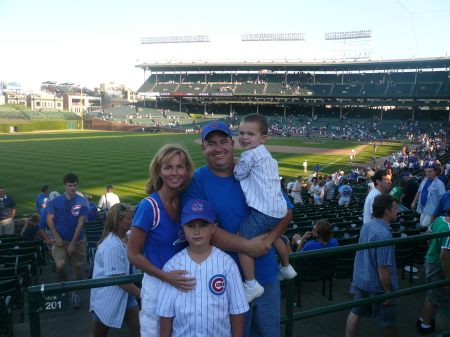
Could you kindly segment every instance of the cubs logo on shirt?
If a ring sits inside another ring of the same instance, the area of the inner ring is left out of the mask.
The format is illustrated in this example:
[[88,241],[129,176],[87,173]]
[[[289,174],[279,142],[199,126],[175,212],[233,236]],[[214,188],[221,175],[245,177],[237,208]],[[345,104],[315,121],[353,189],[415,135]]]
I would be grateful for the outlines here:
[[183,230],[180,230],[178,233],[178,237],[179,237],[178,239],[174,241],[173,245],[175,245],[183,243],[186,241],[185,234]]
[[201,212],[203,209],[203,204],[199,202],[195,202],[192,206],[192,210],[196,212]]
[[225,292],[226,288],[226,279],[224,275],[220,274],[215,274],[217,275],[212,276],[209,282],[209,288],[212,294],[217,295],[221,295]]
[[75,216],[79,216],[81,211],[81,205],[74,205],[71,209],[72,215]]

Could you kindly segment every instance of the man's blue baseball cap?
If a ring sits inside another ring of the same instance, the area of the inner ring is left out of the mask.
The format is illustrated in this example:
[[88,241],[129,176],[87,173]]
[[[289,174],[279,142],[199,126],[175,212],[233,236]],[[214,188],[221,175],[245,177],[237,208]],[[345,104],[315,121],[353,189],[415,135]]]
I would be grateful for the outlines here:
[[189,222],[194,220],[201,219],[206,221],[212,224],[214,224],[216,220],[216,215],[214,209],[212,205],[206,201],[198,199],[189,200],[183,208],[181,216],[181,225],[183,226]]
[[221,131],[225,133],[229,136],[231,137],[231,132],[229,128],[225,123],[218,121],[212,121],[205,126],[202,131],[202,141],[204,141],[208,134],[213,131]]

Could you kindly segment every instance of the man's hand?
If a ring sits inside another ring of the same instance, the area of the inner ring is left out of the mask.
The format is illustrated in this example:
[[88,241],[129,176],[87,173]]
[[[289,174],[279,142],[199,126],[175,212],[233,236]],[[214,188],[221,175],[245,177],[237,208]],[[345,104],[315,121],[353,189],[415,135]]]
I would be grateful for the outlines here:
[[68,255],[70,255],[75,252],[76,249],[75,244],[76,243],[71,242],[68,247],[67,249]]
[[53,244],[53,243],[51,239],[47,237],[45,241],[46,241],[46,245],[48,246],[52,246]]
[[395,299],[388,299],[390,300],[386,300],[382,305],[387,306],[392,305],[394,300]]
[[247,249],[245,253],[249,256],[253,258],[257,258],[267,254],[268,250],[272,249],[272,246],[268,244],[263,241],[268,235],[267,233],[260,235],[251,239],[247,241]]
[[62,247],[64,243],[63,242],[62,238],[59,236],[57,237],[55,237],[55,245],[59,247]]

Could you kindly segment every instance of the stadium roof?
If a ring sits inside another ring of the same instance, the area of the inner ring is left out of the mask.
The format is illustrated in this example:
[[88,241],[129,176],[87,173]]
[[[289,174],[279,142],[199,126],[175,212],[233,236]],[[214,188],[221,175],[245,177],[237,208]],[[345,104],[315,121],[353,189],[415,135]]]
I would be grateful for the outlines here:
[[300,71],[304,72],[325,71],[387,71],[395,69],[425,69],[450,68],[450,58],[425,58],[427,59],[403,60],[380,60],[340,62],[279,62],[230,62],[178,63],[145,63],[136,65],[135,67],[156,72],[166,72],[205,71],[260,71],[264,70],[269,71]]

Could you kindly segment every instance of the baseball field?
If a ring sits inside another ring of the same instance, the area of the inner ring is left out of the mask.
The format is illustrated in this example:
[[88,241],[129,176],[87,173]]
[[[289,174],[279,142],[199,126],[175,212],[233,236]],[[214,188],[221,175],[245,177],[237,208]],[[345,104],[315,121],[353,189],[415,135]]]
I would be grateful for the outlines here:
[[[66,172],[75,172],[79,178],[79,191],[93,195],[93,202],[97,203],[107,184],[114,184],[114,192],[125,202],[139,202],[145,195],[145,184],[148,178],[149,163],[158,149],[166,143],[178,143],[188,148],[197,168],[206,164],[200,148],[200,135],[174,134],[160,134],[89,131],[65,131],[57,132],[0,134],[1,149],[0,186],[6,187],[6,194],[14,198],[18,206],[17,214],[27,214],[35,211],[35,199],[44,184],[50,185],[51,189],[63,193],[62,178]],[[371,163],[371,158],[374,154],[373,146],[345,140],[318,139],[314,141],[306,140],[300,137],[268,139],[265,144],[272,155],[278,162],[280,176],[287,178],[303,175],[303,160],[308,159],[308,173],[312,171],[314,165],[319,164],[321,168],[320,173],[328,174],[340,169],[348,173],[349,169],[365,166]],[[400,148],[400,144],[383,143],[377,147],[376,157],[381,158]],[[349,166],[349,156],[353,147],[356,153],[353,166]],[[235,138],[236,156],[241,153],[237,138]]]

